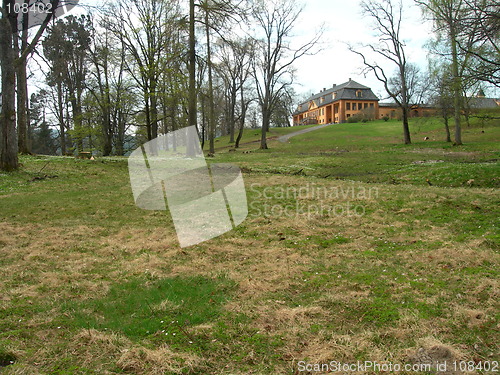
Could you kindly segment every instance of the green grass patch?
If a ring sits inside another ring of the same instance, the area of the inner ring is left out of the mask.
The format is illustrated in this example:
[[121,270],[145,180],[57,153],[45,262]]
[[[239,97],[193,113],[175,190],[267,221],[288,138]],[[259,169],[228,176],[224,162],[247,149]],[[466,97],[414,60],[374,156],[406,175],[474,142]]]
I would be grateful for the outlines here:
[[177,277],[169,279],[135,279],[125,283],[112,285],[106,296],[100,299],[92,299],[67,303],[62,306],[62,313],[72,317],[67,323],[75,327],[123,332],[127,337],[137,340],[152,335],[164,334],[162,338],[175,344],[179,340],[190,341],[183,333],[187,327],[215,321],[219,318],[223,304],[228,301],[231,292],[234,288],[234,284],[225,278],[209,279],[201,277],[184,278]]

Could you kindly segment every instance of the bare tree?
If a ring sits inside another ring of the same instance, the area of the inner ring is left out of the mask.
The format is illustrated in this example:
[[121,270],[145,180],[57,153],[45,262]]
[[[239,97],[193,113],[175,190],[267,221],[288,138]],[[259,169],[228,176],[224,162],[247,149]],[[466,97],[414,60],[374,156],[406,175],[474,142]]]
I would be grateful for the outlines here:
[[[446,40],[451,60],[451,70],[453,81],[452,87],[454,102],[455,144],[462,145],[461,128],[461,111],[463,104],[463,74],[469,62],[470,53],[468,52],[461,56],[459,45],[462,36],[466,37],[462,41],[465,50],[469,49],[473,42],[472,36],[476,31],[470,31],[465,35],[461,33],[464,26],[464,22],[470,10],[467,8],[464,0],[415,0],[415,2],[421,6],[425,13],[431,17],[434,23],[436,33],[440,36],[444,36]],[[477,29],[478,25],[474,23],[473,28]]]
[[[230,143],[235,143],[235,148],[238,148],[242,136],[246,114],[249,104],[254,100],[253,95],[249,95],[250,90],[247,85],[251,77],[251,68],[253,53],[253,43],[251,39],[238,39],[231,41],[221,42],[220,50],[219,54],[220,62],[217,67],[218,74],[223,78],[225,89],[225,116],[228,127],[230,138]],[[238,125],[238,133],[235,142],[235,135],[236,125]]]
[[93,28],[93,45],[90,51],[90,57],[93,67],[92,75],[94,78],[96,88],[92,85],[88,85],[89,90],[96,100],[96,104],[100,111],[102,135],[103,135],[103,156],[107,156],[111,154],[112,150],[112,143],[115,130],[112,121],[112,116],[111,81],[111,69],[110,65],[113,51],[111,41],[111,36],[109,30],[104,30],[103,34],[99,34]]
[[213,82],[212,44],[211,39],[211,33],[216,32],[222,40],[226,38],[224,30],[229,30],[231,24],[233,24],[239,19],[243,18],[244,11],[240,7],[241,1],[225,0],[202,0],[199,5],[204,13],[203,21],[206,40],[206,59],[208,79],[208,114],[209,152],[212,155],[215,151],[215,143],[214,145],[216,123],[215,118],[215,102]]
[[500,87],[500,0],[464,0],[465,6],[467,10],[464,15],[460,29],[461,34],[469,35],[468,39],[463,37],[457,39],[458,46],[462,53],[472,55],[467,68],[467,75],[477,80],[485,82]]
[[[401,1],[395,6],[392,0],[366,0],[361,3],[363,13],[371,18],[374,22],[375,32],[378,39],[376,43],[370,44],[363,46],[359,49],[352,46],[348,46],[350,50],[362,58],[365,68],[365,72],[372,72],[378,80],[382,83],[388,95],[395,101],[402,111],[403,135],[405,144],[411,144],[411,139],[408,121],[411,95],[410,65],[409,65],[406,57],[405,48],[401,33],[401,28],[403,20],[403,6]],[[396,79],[391,79],[379,63],[370,61],[366,53],[360,50],[366,48],[386,61],[392,62],[396,66],[397,72]]]
[[323,32],[322,27],[311,40],[295,49],[291,45],[292,32],[304,8],[298,6],[294,0],[283,0],[269,1],[261,0],[256,2],[253,13],[259,35],[256,42],[256,57],[254,61],[253,73],[256,84],[259,104],[262,112],[261,149],[267,149],[267,133],[269,129],[272,114],[286,89],[293,84],[293,64],[300,58],[305,55],[314,53]]
[[164,55],[169,41],[168,35],[179,27],[179,8],[176,2],[169,0],[139,0],[132,2],[120,1],[116,8],[109,9],[117,20],[113,23],[109,22],[109,27],[118,38],[131,59],[127,61],[126,68],[141,89],[143,98],[147,137],[150,141],[158,136],[158,103],[159,82],[164,72],[162,72]]

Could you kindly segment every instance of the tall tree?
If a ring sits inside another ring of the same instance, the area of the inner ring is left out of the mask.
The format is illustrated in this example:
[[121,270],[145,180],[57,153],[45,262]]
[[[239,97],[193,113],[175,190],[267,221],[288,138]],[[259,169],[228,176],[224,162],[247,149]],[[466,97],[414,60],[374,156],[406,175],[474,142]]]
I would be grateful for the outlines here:
[[293,82],[293,64],[300,58],[307,54],[312,54],[322,35],[321,28],[312,39],[298,48],[291,48],[291,42],[292,32],[298,21],[303,9],[293,0],[281,0],[269,1],[261,0],[256,2],[253,11],[253,16],[256,22],[258,36],[256,42],[256,57],[254,61],[253,73],[256,84],[258,99],[262,114],[261,149],[267,149],[267,133],[269,129],[272,114],[284,92]]
[[[249,38],[221,41],[219,55],[220,62],[217,67],[218,74],[222,77],[225,89],[225,118],[230,137],[230,143],[235,143],[235,149],[238,148],[241,138],[245,121],[246,114],[249,104],[254,100],[254,96],[248,86],[251,76],[252,59],[254,54],[254,46],[253,41]],[[235,135],[236,125],[238,125],[238,133],[235,141]]]
[[[363,14],[373,19],[375,35],[378,41],[364,46],[359,49],[349,45],[350,50],[362,58],[366,72],[372,72],[375,76],[384,86],[387,93],[397,104],[401,109],[402,113],[403,135],[405,144],[411,144],[411,138],[408,121],[411,96],[411,68],[406,58],[405,47],[401,33],[401,29],[403,21],[403,5],[401,0],[395,6],[392,0],[366,0],[361,3]],[[391,78],[386,72],[380,63],[370,60],[366,52],[361,51],[364,47],[385,61],[391,62],[395,67],[397,72],[395,78]]]
[[[4,0],[0,10],[0,57],[2,97],[2,111],[0,115],[0,170],[16,170],[19,166],[17,153],[19,148],[16,130],[16,110],[15,106],[16,86],[16,68],[25,61],[28,55],[33,52],[50,21],[55,17],[59,16],[76,4],[77,0],[51,0],[46,2],[43,7],[38,7],[31,9],[29,3],[25,3],[18,7],[14,6],[16,0]],[[29,43],[26,43],[16,57],[14,42],[14,35],[20,28],[39,27]],[[25,17],[27,12],[29,16],[27,22],[19,22]]]
[[[452,88],[454,104],[455,142],[456,145],[462,145],[461,128],[461,111],[463,103],[463,75],[461,71],[460,64],[461,59],[459,46],[461,35],[461,30],[464,26],[464,21],[467,17],[468,11],[464,0],[415,0],[432,19],[434,23],[436,33],[440,36],[445,36],[451,61],[451,72],[453,80]],[[471,54],[467,53],[463,60],[462,68],[466,68],[468,58]],[[464,43],[470,47],[472,33],[466,36],[467,42]],[[478,26],[474,24],[474,29]]]
[[[28,96],[27,67],[27,58],[18,61],[16,73],[17,93],[17,127],[19,152],[25,154],[30,153],[29,134]],[[21,27],[22,31],[14,34],[14,47],[16,51],[16,57],[19,58],[21,51],[27,50],[28,42],[28,30],[29,14],[25,12],[22,16]],[[24,3],[29,3],[29,1],[25,0]]]
[[188,97],[188,125],[197,127],[197,99],[196,76],[196,30],[195,23],[196,17],[195,0],[189,0],[189,47],[188,54],[189,58],[188,65],[189,76]]
[[93,67],[92,76],[97,87],[89,86],[90,91],[95,99],[100,110],[101,126],[101,130],[103,141],[102,152],[104,157],[112,154],[114,132],[115,130],[112,121],[112,113],[111,85],[110,78],[112,48],[111,43],[110,32],[106,30],[98,34],[94,28],[92,31],[93,46],[90,50],[90,57]]
[[147,136],[149,140],[156,138],[158,134],[159,83],[163,74],[163,61],[169,40],[168,35],[176,30],[179,25],[179,7],[177,2],[170,0],[138,0],[133,2],[121,1],[116,6],[111,8],[110,13],[117,20],[109,25],[114,34],[119,38],[127,53],[132,58],[127,63],[127,69],[142,91]]
[[84,15],[79,17],[69,16],[63,20],[58,21],[55,25],[49,28],[48,34],[43,43],[44,54],[51,65],[51,72],[57,81],[60,79],[62,84],[67,88],[69,96],[68,100],[71,105],[73,124],[73,137],[76,142],[77,149],[79,152],[83,151],[83,140],[85,132],[83,128],[83,105],[82,101],[88,72],[88,53],[91,43],[91,32],[92,26],[90,18]]
[[209,0],[205,0],[201,3],[204,13],[204,24],[206,39],[206,48],[207,52],[206,58],[208,78],[208,116],[209,150],[209,154],[212,155],[215,153],[215,108],[213,84],[212,61],[212,56],[211,33],[210,4]]
[[[203,10],[204,14],[203,22],[206,36],[206,59],[208,79],[208,114],[207,118],[208,122],[209,138],[209,151],[212,155],[215,151],[215,143],[214,145],[216,127],[215,100],[213,82],[212,48],[211,35],[212,32],[216,32],[223,40],[227,39],[226,32],[235,21],[243,15],[243,9],[239,7],[241,0],[237,3],[232,0],[201,0],[199,7]],[[234,142],[234,133],[233,140]]]
[[13,47],[13,35],[17,30],[17,19],[15,13],[6,11],[6,7],[9,3],[13,7],[14,1],[4,1],[4,5],[1,9],[2,13],[2,17],[0,20],[0,57],[2,77],[2,109],[0,121],[0,170],[10,171],[18,169],[18,147],[16,129],[15,88],[16,81],[15,68],[15,51]]

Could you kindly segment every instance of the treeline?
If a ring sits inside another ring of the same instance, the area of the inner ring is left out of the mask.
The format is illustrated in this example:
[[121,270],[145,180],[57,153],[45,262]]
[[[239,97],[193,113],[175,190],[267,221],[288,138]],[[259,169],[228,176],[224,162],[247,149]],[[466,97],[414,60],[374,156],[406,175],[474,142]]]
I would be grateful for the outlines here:
[[[29,39],[27,33],[21,29],[8,40],[0,38],[5,50],[14,55],[2,60],[2,103],[0,126],[5,136],[0,140],[0,170],[17,169],[17,151],[26,153],[77,154],[84,151],[97,152],[101,155],[125,155],[129,149],[165,133],[196,124],[203,146],[213,154],[215,136],[229,135],[231,143],[238,147],[244,127],[260,127],[262,131],[261,148],[267,148],[266,133],[270,126],[288,126],[294,103],[293,82],[293,63],[302,56],[313,52],[321,32],[300,47],[291,48],[292,32],[302,10],[293,0],[264,1],[206,0],[184,2],[176,0],[116,0],[86,14],[71,15],[38,26],[44,36]],[[27,98],[27,73],[28,59],[30,66],[39,65],[44,86]],[[16,78],[15,109],[11,82],[3,82],[13,74]],[[3,11],[0,21],[5,27],[9,20]]]

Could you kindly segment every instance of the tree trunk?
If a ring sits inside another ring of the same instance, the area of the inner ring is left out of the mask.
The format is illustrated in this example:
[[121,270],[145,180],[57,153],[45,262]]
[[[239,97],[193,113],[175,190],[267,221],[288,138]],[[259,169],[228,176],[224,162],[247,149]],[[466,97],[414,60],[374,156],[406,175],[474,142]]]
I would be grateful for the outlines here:
[[449,126],[448,116],[445,116],[444,119],[445,128],[446,132],[446,142],[451,142],[451,136]]
[[[16,71],[17,77],[17,121],[18,143],[19,152],[23,154],[30,154],[30,147],[28,135],[29,134],[28,97],[27,70],[27,62],[26,57],[17,61]],[[28,43],[27,39],[28,37],[28,28],[23,28],[20,42],[16,36],[15,38],[14,45],[17,49],[16,54],[16,58],[20,57],[22,51],[26,50]],[[27,21],[27,15],[25,15],[24,20],[25,24]]]
[[402,110],[403,118],[403,123],[404,143],[407,144],[411,144],[411,139],[409,127],[409,118],[408,114],[409,110],[407,106],[404,106]]
[[402,102],[401,104],[402,112],[404,144],[411,144],[411,139],[409,127],[409,102],[407,78],[406,61],[404,56],[404,52],[396,48],[399,61],[399,71],[401,82],[402,87],[401,88]]
[[74,96],[76,95],[71,95],[72,99],[70,100],[72,108],[73,115],[73,119],[75,134],[75,140],[78,154],[83,151],[83,125],[82,121],[83,117],[81,105],[80,100]]
[[201,109],[201,124],[202,134],[201,147],[203,151],[205,143],[206,137],[206,124],[205,105],[205,101],[203,97],[202,97],[200,101]]
[[125,131],[126,126],[125,122],[125,119],[122,113],[120,111],[117,115],[116,120],[117,127],[116,142],[116,153],[119,157],[124,155]]
[[[112,106],[111,101],[111,97],[109,79],[108,62],[108,58],[106,55],[104,58],[104,91],[101,83],[99,84],[101,92],[101,98],[104,97],[105,101],[102,106],[103,110],[103,133],[104,139],[103,152],[103,156],[107,156],[111,155],[113,146],[113,139],[114,135],[113,126],[111,119],[111,110]],[[99,81],[101,78],[99,74]]]
[[158,111],[157,104],[158,104],[156,91],[157,87],[155,78],[153,78],[150,82],[150,91],[149,93],[150,103],[151,119],[150,117],[151,125],[151,133],[152,139],[156,139],[158,136]]
[[197,106],[196,83],[196,52],[195,23],[195,0],[190,0],[189,32],[189,93],[188,114],[189,126],[197,126]]
[[454,103],[454,111],[455,133],[455,145],[462,145],[461,132],[461,115],[460,111],[461,107],[461,79],[459,74],[458,59],[457,44],[456,37],[456,33],[452,30],[450,38],[451,38],[452,60],[453,81]]
[[104,137],[103,152],[103,156],[107,156],[111,155],[112,151],[112,133],[108,131],[105,127],[112,125],[109,123],[103,126],[104,133],[103,136]]
[[238,134],[235,141],[235,148],[239,148],[240,144],[240,142],[242,138],[244,127],[244,122],[242,121],[239,128]]
[[[189,87],[188,118],[189,126],[193,126],[197,127],[197,103],[196,80],[196,46],[195,23],[195,0],[190,0],[189,5],[190,5],[189,26]],[[191,145],[191,142],[188,142],[187,148],[187,156],[194,156],[195,152],[195,145]],[[176,148],[176,142],[174,137],[173,143],[174,151]]]
[[207,47],[207,57],[208,79],[208,97],[209,113],[208,118],[209,140],[209,152],[214,155],[215,151],[215,117],[214,98],[212,70],[211,54],[210,31],[208,13],[208,8],[205,11],[205,27]]
[[245,121],[248,105],[249,104],[245,103],[243,91],[243,84],[241,87],[240,98],[241,108],[240,121],[238,134],[235,143],[235,148],[239,148],[239,145],[243,134]]
[[150,107],[149,96],[149,89],[148,87],[144,87],[144,93],[143,91],[145,107],[146,125],[147,137],[148,141],[152,140],[151,117]]
[[12,24],[17,25],[16,19],[11,20],[3,17],[0,20],[0,59],[2,87],[2,110],[0,120],[0,170],[9,171],[17,170],[19,168],[18,157],[18,146],[16,130],[15,92],[16,86],[15,61],[15,55],[13,47],[13,41]]
[[60,80],[58,80],[57,84],[58,110],[59,124],[60,140],[61,152],[63,156],[65,156],[67,152],[66,147],[66,138],[65,131],[64,116],[63,97],[62,84]]
[[262,121],[261,138],[261,142],[260,149],[268,149],[267,142],[267,133],[269,126],[270,117],[267,108],[263,108],[262,115]]
[[236,91],[235,93],[232,89],[230,103],[229,132],[230,138],[229,143],[233,143],[235,142],[234,138],[235,134],[235,130],[236,114],[235,116],[236,110]]
[[20,61],[17,67],[17,115],[18,137],[18,142],[19,152],[23,154],[29,154],[30,152],[28,133],[28,125],[29,121],[28,112],[28,102],[27,98],[28,96],[26,67],[27,68],[26,60]]

